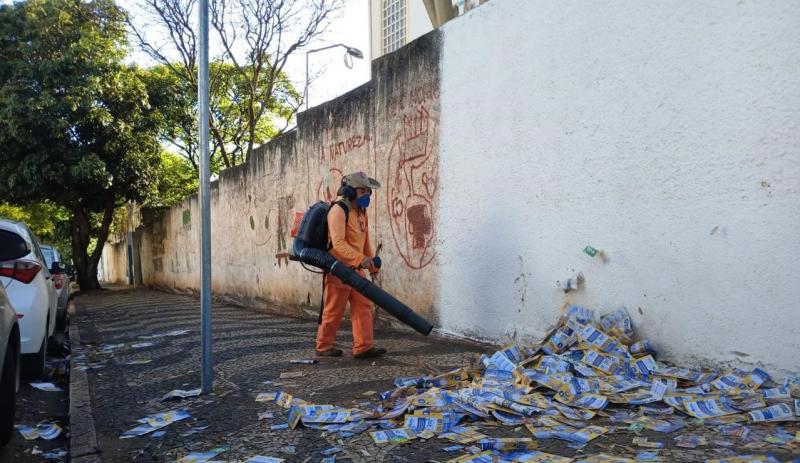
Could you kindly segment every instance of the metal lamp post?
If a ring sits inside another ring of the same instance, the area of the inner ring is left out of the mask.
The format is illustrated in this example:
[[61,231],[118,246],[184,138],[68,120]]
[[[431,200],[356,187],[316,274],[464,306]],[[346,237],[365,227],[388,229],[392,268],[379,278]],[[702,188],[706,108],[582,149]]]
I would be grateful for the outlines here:
[[209,121],[209,24],[208,16],[209,8],[209,0],[200,0],[198,9],[199,13],[198,24],[199,29],[198,54],[199,61],[198,70],[198,84],[200,159],[200,254],[201,258],[200,273],[201,313],[201,388],[203,394],[212,393],[213,387],[211,304],[211,254],[210,231],[210,198]]
[[342,47],[346,49],[346,53],[345,57],[349,55],[358,59],[363,59],[364,55],[359,49],[339,43],[316,49],[310,50],[306,53],[306,76],[305,89],[306,111],[309,107],[309,54],[337,47]]

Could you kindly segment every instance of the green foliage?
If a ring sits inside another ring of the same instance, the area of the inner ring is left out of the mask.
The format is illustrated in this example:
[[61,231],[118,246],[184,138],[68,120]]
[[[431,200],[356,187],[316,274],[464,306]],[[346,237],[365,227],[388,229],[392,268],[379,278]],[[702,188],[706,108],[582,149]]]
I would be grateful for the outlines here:
[[26,223],[31,230],[35,233],[40,240],[49,243],[57,239],[57,225],[69,221],[69,213],[62,207],[49,203],[37,203],[27,206],[20,206],[7,203],[0,203],[0,218],[8,219]]
[[0,195],[18,202],[47,200],[70,207],[80,204],[90,211],[102,211],[107,202],[127,199],[142,200],[141,193],[153,179],[159,151],[153,135],[153,122],[147,117],[150,110],[146,89],[135,72],[123,65],[125,32],[122,13],[110,0],[81,1],[75,0],[32,0],[0,8],[0,54],[0,144],[4,148],[0,154],[5,173],[0,181]]
[[70,211],[73,258],[88,287],[96,287],[95,268],[101,252],[90,245],[92,241],[105,242],[114,208],[127,200],[144,201],[153,189],[160,162],[160,147],[157,140],[158,120],[153,118],[147,89],[137,70],[123,64],[126,47],[125,16],[112,0],[30,0],[0,7],[0,147],[0,164],[4,167],[0,180],[0,197],[17,204],[26,204],[46,202],[61,206]]
[[[301,96],[291,83],[285,73],[280,73],[273,80],[268,73],[260,73],[255,80],[249,67],[242,69],[231,63],[217,61],[210,64],[209,73],[209,106],[211,111],[210,132],[211,172],[217,173],[224,168],[243,163],[247,158],[247,151],[250,146],[263,144],[281,133],[292,118]],[[199,167],[198,151],[199,147],[197,119],[197,87],[186,77],[191,73],[179,63],[169,63],[140,71],[140,76],[147,86],[151,104],[158,111],[159,134],[161,141],[187,159],[196,172]],[[254,130],[251,138],[249,129],[250,120],[254,121]],[[257,101],[251,113],[249,104],[252,100]],[[255,93],[251,86],[255,83]]]
[[69,229],[70,215],[67,209],[47,202],[22,206],[6,203],[0,203],[0,218],[13,220],[25,223],[42,242],[56,247],[66,263],[70,262],[71,256],[70,236]]
[[156,186],[156,191],[152,194],[151,199],[143,204],[146,206],[170,206],[179,203],[189,196],[198,192],[199,186],[199,178],[192,166],[186,159],[175,154],[167,152],[162,152],[161,157],[161,161],[157,176],[158,180]]

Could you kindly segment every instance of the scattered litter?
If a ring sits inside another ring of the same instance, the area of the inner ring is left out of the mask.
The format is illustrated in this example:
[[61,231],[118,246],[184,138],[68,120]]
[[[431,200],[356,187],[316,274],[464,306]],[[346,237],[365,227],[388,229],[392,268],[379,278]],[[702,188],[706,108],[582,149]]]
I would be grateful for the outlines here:
[[266,411],[264,412],[258,413],[258,420],[270,419],[274,417],[274,413],[270,411]]
[[285,461],[284,459],[273,457],[257,455],[246,460],[244,463],[280,463]]
[[50,423],[46,424],[37,426],[41,438],[47,440],[51,440],[56,438],[62,433],[62,428],[56,424]]
[[318,364],[319,362],[318,360],[314,359],[296,359],[294,360],[290,360],[289,363],[292,364]]
[[227,451],[228,449],[224,447],[220,447],[208,451],[202,452],[193,452],[177,460],[177,463],[194,463],[207,462],[218,455],[222,453]]
[[[597,319],[593,310],[577,306],[565,306],[565,314],[541,342],[529,346],[514,341],[491,355],[477,355],[471,365],[441,373],[427,367],[428,376],[396,378],[394,388],[377,394],[373,390],[363,393],[375,399],[358,401],[351,408],[307,402],[284,391],[257,393],[256,402],[272,402],[287,411],[287,423],[273,424],[271,430],[303,427],[322,430],[343,446],[343,439],[367,432],[376,445],[402,444],[418,439],[439,438],[450,442],[439,448],[455,457],[451,462],[484,462],[619,463],[656,460],[667,461],[674,455],[660,456],[657,450],[668,446],[664,439],[653,438],[649,433],[674,434],[670,447],[689,449],[712,446],[721,463],[734,463],[732,445],[754,450],[772,445],[796,446],[800,440],[793,423],[783,430],[775,423],[797,421],[794,399],[800,397],[800,375],[778,384],[762,369],[714,371],[676,367],[657,360],[652,344],[646,339],[636,339],[631,319],[624,309],[616,310]],[[534,448],[547,439],[560,439],[581,455],[573,459],[544,453]],[[633,436],[631,446],[617,443],[606,445],[602,440],[626,429],[637,434],[648,432],[648,436]],[[528,431],[530,435],[500,438],[491,436],[491,426],[505,426]],[[580,454],[598,446],[606,453],[585,456]],[[305,372],[283,372],[281,378],[303,377]],[[258,413],[259,420],[273,417],[272,412]],[[685,427],[703,435],[677,433]],[[724,439],[713,439],[708,433],[715,433]],[[758,427],[750,423],[767,423]]]
[[82,363],[78,363],[76,362],[79,371],[89,371],[98,369],[106,367],[104,366],[106,365],[102,362],[94,362],[87,364]]
[[635,463],[635,460],[628,458],[612,456],[604,454],[598,454],[583,458],[574,461],[574,463]]
[[281,378],[279,379],[297,378],[305,376],[305,372],[301,371],[297,371],[293,372],[282,372],[279,377]]
[[795,439],[795,435],[787,432],[782,429],[776,429],[774,432],[764,437],[764,441],[770,443],[778,445],[785,445],[789,443]]
[[138,360],[133,360],[123,363],[126,365],[141,365],[148,364],[152,362],[152,360],[148,359],[140,359]]
[[740,456],[718,459],[709,459],[704,463],[780,463],[780,461],[771,456],[767,455],[743,455],[745,456]]
[[173,399],[195,397],[201,395],[201,389],[199,388],[189,390],[182,390],[178,389],[170,391],[161,398],[160,401],[165,401]]
[[103,353],[113,353],[114,351],[122,348],[126,346],[124,345],[126,344],[123,343],[119,344],[104,344],[100,346],[100,352]]
[[262,392],[264,393],[259,393],[256,397],[255,401],[258,402],[270,402],[275,401],[279,393],[280,392]]
[[794,414],[789,405],[782,403],[748,413],[751,422],[763,422],[767,421],[771,422],[782,421],[789,421],[794,420]]
[[156,431],[151,434],[151,437],[155,438],[159,438],[163,437],[166,433],[165,431]]
[[15,429],[18,430],[25,440],[33,440],[40,438],[47,440],[51,440],[56,438],[62,433],[62,428],[58,425],[54,423],[39,423],[36,427],[32,427],[24,425],[15,425]]
[[143,348],[150,347],[155,345],[155,343],[151,342],[144,342],[140,343],[136,343],[131,345],[131,348],[138,349]]
[[160,413],[137,420],[141,424],[123,433],[119,438],[122,439],[137,437],[150,433],[173,423],[191,417],[185,410],[174,410],[172,411]]
[[140,339],[156,339],[165,337],[169,337],[180,336],[186,334],[190,332],[190,330],[173,330],[168,332],[162,333],[157,333],[150,335],[141,335],[137,337]]
[[41,390],[51,392],[63,392],[63,389],[50,382],[33,382],[29,384],[35,388]]
[[61,378],[68,377],[70,365],[68,358],[61,360],[55,360],[47,361],[45,365],[45,376],[49,379],[56,379]]
[[191,331],[187,329],[181,329],[183,330],[178,329],[180,330],[173,330],[169,332],[165,333],[165,336],[173,337],[180,336],[186,334],[187,334]]
[[34,440],[40,437],[39,432],[34,428],[24,425],[15,425],[15,427],[23,437],[26,440]]
[[604,251],[596,249],[588,244],[583,250],[583,252],[591,257],[596,258],[603,263],[607,263],[607,258]]
[[210,426],[207,425],[205,426],[199,426],[190,428],[189,430],[184,432],[179,435],[182,437],[186,437],[195,434],[199,433],[205,430]]
[[388,430],[371,432],[370,434],[373,440],[377,444],[385,444],[387,443],[398,444],[406,442],[415,438],[415,437],[410,430],[400,428],[396,429],[390,429]]
[[65,459],[68,454],[68,450],[63,448],[59,448],[43,453],[42,452],[42,457],[46,460],[58,460],[60,461]]
[[566,293],[572,291],[578,290],[585,280],[585,278],[582,272],[577,272],[573,274],[573,275],[561,282],[560,286],[562,290]]
[[632,443],[637,446],[649,448],[660,449],[664,448],[664,442],[656,442],[650,441],[645,437],[635,437]]
[[674,440],[676,446],[686,448],[695,448],[699,446],[703,446],[707,445],[707,441],[705,437],[701,436],[693,435],[687,435],[680,435],[675,437]]

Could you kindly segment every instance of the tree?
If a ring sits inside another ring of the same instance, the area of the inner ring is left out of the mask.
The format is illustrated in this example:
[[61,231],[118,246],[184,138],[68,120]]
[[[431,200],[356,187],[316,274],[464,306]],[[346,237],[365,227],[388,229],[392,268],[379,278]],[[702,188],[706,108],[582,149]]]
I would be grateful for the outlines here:
[[[285,131],[302,103],[302,97],[291,85],[285,71],[288,59],[323,34],[334,15],[342,6],[343,0],[210,0],[210,24],[222,49],[210,67],[211,116],[209,122],[212,142],[211,165],[217,163],[229,167],[247,161],[254,147]],[[130,28],[141,49],[154,60],[171,71],[194,97],[197,86],[197,38],[195,32],[196,0],[138,0],[136,8],[149,14],[151,21],[145,26],[129,17]],[[180,146],[190,148],[181,152],[195,165],[197,142],[182,139]],[[281,126],[274,127],[275,121],[282,121]]]
[[199,178],[192,166],[186,159],[182,157],[169,152],[162,152],[157,175],[157,182],[155,186],[155,190],[150,199],[142,205],[147,206],[158,207],[171,206],[181,202],[189,196],[198,192],[199,186]]
[[[285,130],[287,121],[291,120],[301,97],[282,72],[273,93],[282,96],[271,99],[267,107],[267,117],[259,117],[252,134],[243,127],[249,116],[249,107],[243,95],[247,93],[250,84],[247,71],[243,74],[233,64],[224,62],[210,63],[210,105],[213,122],[210,151],[212,172],[241,163],[246,159],[245,152],[248,142],[256,145],[264,143]],[[181,63],[171,63],[167,65],[157,65],[142,71],[141,75],[148,87],[152,106],[158,108],[160,115],[160,137],[165,146],[175,151],[187,159],[196,173],[199,172],[197,110],[197,89],[185,80],[186,72]],[[269,84],[266,74],[262,74],[260,88],[267,88]],[[277,127],[276,119],[284,122],[282,127]]]
[[41,202],[23,206],[6,203],[0,203],[0,217],[25,223],[42,242],[55,246],[59,251],[64,262],[69,264],[71,257],[71,250],[69,228],[69,212],[63,207],[47,202]]
[[0,7],[0,147],[0,164],[4,168],[0,180],[0,197],[21,205],[47,201],[69,210],[72,255],[81,289],[98,289],[97,267],[116,207],[129,200],[143,201],[152,190],[159,163],[160,149],[157,138],[157,121],[152,115],[147,90],[136,69],[124,65],[126,31],[124,13],[110,0],[30,0]]

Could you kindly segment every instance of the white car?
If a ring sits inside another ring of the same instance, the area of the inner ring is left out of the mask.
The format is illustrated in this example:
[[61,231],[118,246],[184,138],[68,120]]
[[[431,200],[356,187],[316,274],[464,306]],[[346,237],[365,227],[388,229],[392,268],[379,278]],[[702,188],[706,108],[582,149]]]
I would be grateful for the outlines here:
[[70,278],[67,272],[67,267],[58,251],[53,245],[42,244],[41,248],[43,252],[47,266],[50,270],[57,293],[56,328],[57,331],[62,331],[66,329],[67,309],[70,293]]
[[[14,428],[14,421],[16,398],[20,382],[20,367],[19,363],[20,355],[20,335],[16,313],[7,297],[2,285],[0,285],[0,448],[8,443],[12,436]],[[1,260],[5,250],[0,247],[0,258]]]
[[9,252],[4,252],[4,260],[0,262],[0,280],[19,319],[23,374],[28,377],[36,378],[44,375],[46,353],[48,341],[55,331],[57,295],[54,283],[37,239],[25,224],[0,218],[0,248]]

